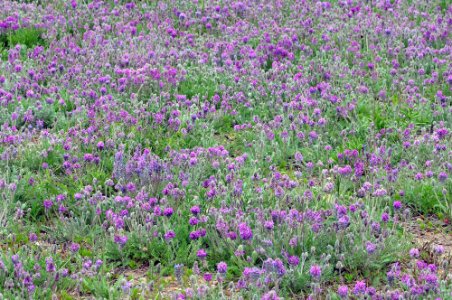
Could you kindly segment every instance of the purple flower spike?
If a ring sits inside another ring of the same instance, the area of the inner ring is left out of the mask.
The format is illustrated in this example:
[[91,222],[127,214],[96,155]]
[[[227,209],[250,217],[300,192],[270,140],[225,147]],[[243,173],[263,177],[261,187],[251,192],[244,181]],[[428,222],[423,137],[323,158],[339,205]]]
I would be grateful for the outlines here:
[[310,274],[313,278],[318,280],[319,278],[320,280],[321,274],[321,269],[319,265],[312,265],[310,268]]

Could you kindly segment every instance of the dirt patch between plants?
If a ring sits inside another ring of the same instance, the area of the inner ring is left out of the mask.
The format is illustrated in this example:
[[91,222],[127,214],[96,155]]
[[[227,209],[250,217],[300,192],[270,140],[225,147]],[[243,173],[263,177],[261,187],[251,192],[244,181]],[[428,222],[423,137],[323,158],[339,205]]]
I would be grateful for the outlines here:
[[[444,223],[436,219],[428,218],[418,217],[416,222],[404,223],[403,225],[407,232],[413,235],[413,241],[415,245],[421,252],[422,256],[421,258],[425,260],[429,263],[440,263],[439,270],[445,274],[452,274],[452,226]],[[441,255],[435,254],[435,247],[442,246],[443,252]],[[428,223],[428,226],[424,225]]]

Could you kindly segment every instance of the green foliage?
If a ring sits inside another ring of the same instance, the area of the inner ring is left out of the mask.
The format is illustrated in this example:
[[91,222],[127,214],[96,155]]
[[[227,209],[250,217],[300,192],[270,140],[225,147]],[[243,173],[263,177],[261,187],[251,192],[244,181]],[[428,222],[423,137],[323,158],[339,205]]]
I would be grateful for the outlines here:
[[411,204],[416,208],[424,212],[430,213],[434,212],[434,209],[438,202],[438,196],[441,195],[441,191],[430,183],[416,183],[413,181],[407,181],[406,195],[403,200]]
[[199,96],[201,97],[205,96],[209,99],[214,96],[217,90],[218,83],[211,77],[200,75],[193,74],[195,75],[187,75],[187,79],[179,84],[178,89],[178,93],[187,96],[187,98],[191,99],[195,96]]
[[[121,295],[121,291],[119,287],[120,286],[112,286],[104,276],[100,277],[90,278],[88,277],[83,279],[82,285],[82,289],[83,293],[87,294],[91,294],[93,296],[98,299],[119,299]],[[119,285],[119,280],[117,284]]]
[[235,121],[233,116],[229,115],[224,115],[216,119],[215,119],[212,125],[216,133],[222,134],[232,132]]
[[11,48],[18,44],[23,45],[30,49],[38,45],[45,45],[45,41],[42,36],[43,34],[43,30],[37,28],[30,27],[26,28],[20,28],[14,31],[10,31],[1,35],[0,36],[0,45],[3,45],[4,48]]

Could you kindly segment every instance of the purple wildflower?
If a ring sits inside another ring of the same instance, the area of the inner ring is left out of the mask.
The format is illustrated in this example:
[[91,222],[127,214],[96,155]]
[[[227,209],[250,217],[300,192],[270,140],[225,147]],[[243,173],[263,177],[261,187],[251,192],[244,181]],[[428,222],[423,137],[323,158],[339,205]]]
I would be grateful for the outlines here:
[[348,287],[344,285],[340,286],[339,285],[337,292],[340,298],[343,299],[347,298],[348,294]]
[[227,272],[227,267],[228,267],[226,263],[225,262],[221,262],[217,264],[217,271],[221,274],[223,274]]
[[365,293],[367,287],[365,281],[357,281],[354,287],[353,292],[356,295],[361,295]]
[[240,236],[243,240],[248,240],[252,239],[253,235],[253,233],[250,227],[245,223],[240,223],[238,227]]
[[320,279],[321,275],[321,269],[319,265],[312,265],[310,268],[310,275],[315,279]]

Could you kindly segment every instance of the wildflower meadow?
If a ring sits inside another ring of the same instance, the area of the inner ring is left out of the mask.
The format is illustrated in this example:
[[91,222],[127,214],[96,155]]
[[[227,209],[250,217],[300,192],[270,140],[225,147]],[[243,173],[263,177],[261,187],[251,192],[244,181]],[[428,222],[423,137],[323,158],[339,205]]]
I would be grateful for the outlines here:
[[452,3],[447,0],[157,0],[138,1],[104,0],[0,0],[0,299],[330,299],[433,299],[452,300]]

